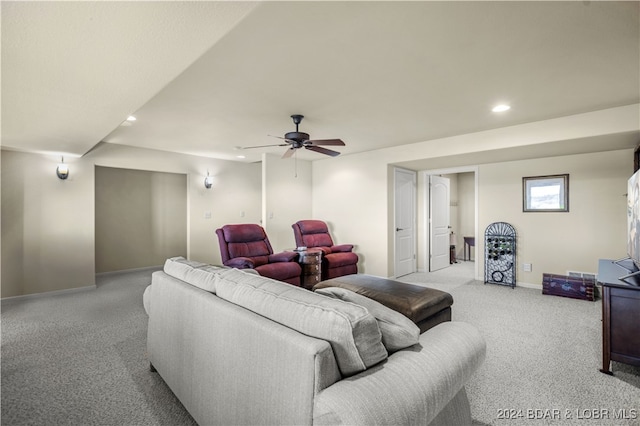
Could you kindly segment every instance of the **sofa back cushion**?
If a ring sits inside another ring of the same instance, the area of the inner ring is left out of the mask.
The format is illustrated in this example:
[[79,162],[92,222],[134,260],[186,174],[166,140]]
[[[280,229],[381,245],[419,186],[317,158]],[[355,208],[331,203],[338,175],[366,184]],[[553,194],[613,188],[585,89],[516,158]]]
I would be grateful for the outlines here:
[[215,293],[215,275],[220,272],[229,269],[225,267],[218,267],[195,261],[191,261],[181,257],[174,257],[166,260],[164,266],[164,272],[173,277],[181,280],[211,293]]
[[382,342],[389,353],[392,353],[419,343],[420,334],[420,330],[418,326],[408,318],[402,314],[389,308],[374,300],[356,293],[347,289],[334,287],[316,289],[317,293],[321,294],[365,307],[377,320],[382,336]]
[[340,371],[343,376],[350,376],[382,361],[388,357],[387,352],[381,341],[382,337],[376,319],[363,307],[314,293],[304,289],[264,277],[245,273],[239,270],[231,269],[216,275],[216,290],[218,296],[306,335],[326,340],[331,344]]

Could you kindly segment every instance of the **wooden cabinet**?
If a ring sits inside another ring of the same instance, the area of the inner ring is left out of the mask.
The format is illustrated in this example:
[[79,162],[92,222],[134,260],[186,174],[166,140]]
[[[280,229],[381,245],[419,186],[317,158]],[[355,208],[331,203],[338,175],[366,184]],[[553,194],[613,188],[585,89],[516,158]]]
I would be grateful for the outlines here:
[[600,259],[599,263],[598,282],[602,285],[603,293],[602,297],[603,355],[603,366],[600,371],[607,374],[612,374],[610,367],[611,360],[632,365],[640,366],[640,277],[631,278],[626,281],[622,281],[617,278],[626,274],[625,269],[611,260]]

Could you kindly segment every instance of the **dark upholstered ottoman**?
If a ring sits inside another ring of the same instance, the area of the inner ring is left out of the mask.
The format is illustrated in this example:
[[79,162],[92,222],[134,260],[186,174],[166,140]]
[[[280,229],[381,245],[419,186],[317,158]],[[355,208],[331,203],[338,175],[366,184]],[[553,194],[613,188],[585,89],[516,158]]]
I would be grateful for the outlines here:
[[354,274],[339,277],[320,282],[313,287],[314,290],[321,288],[336,287],[347,289],[372,299],[408,317],[420,328],[421,333],[442,322],[451,321],[451,307],[454,298],[448,293],[438,290],[405,283],[365,274]]

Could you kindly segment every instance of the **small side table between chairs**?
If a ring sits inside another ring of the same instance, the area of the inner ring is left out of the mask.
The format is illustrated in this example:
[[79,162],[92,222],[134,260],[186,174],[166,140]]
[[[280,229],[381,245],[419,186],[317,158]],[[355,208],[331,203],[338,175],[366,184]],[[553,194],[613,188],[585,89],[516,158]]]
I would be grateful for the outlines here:
[[475,237],[463,237],[464,241],[464,260],[471,260],[471,247],[475,247]]
[[322,251],[318,249],[307,249],[309,250],[299,251],[299,262],[302,267],[301,286],[307,289],[311,289],[313,286],[321,281],[321,265]]

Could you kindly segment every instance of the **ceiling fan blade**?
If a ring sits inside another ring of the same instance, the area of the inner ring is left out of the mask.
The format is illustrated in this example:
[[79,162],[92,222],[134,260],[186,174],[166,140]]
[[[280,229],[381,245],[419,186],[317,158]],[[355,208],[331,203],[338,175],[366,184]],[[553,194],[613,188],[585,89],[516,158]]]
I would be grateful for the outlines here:
[[327,155],[334,157],[340,155],[340,152],[335,151],[313,145],[308,145],[304,147],[309,150]]
[[290,158],[295,152],[296,149],[292,148],[288,148],[290,149],[287,149],[282,157],[282,159]]
[[327,139],[323,140],[308,140],[306,144],[313,146],[323,145],[328,146],[345,146],[345,144],[342,140],[338,139]]
[[270,135],[270,134],[267,136],[276,138],[286,140],[286,138],[280,136]]
[[252,146],[246,147],[240,147],[240,149],[246,149],[261,148],[268,147],[283,146],[287,146],[290,144],[271,144],[269,145]]
[[272,135],[268,135],[268,136],[284,140],[289,144],[291,144],[295,142],[294,140],[285,138],[285,137],[278,136]]

